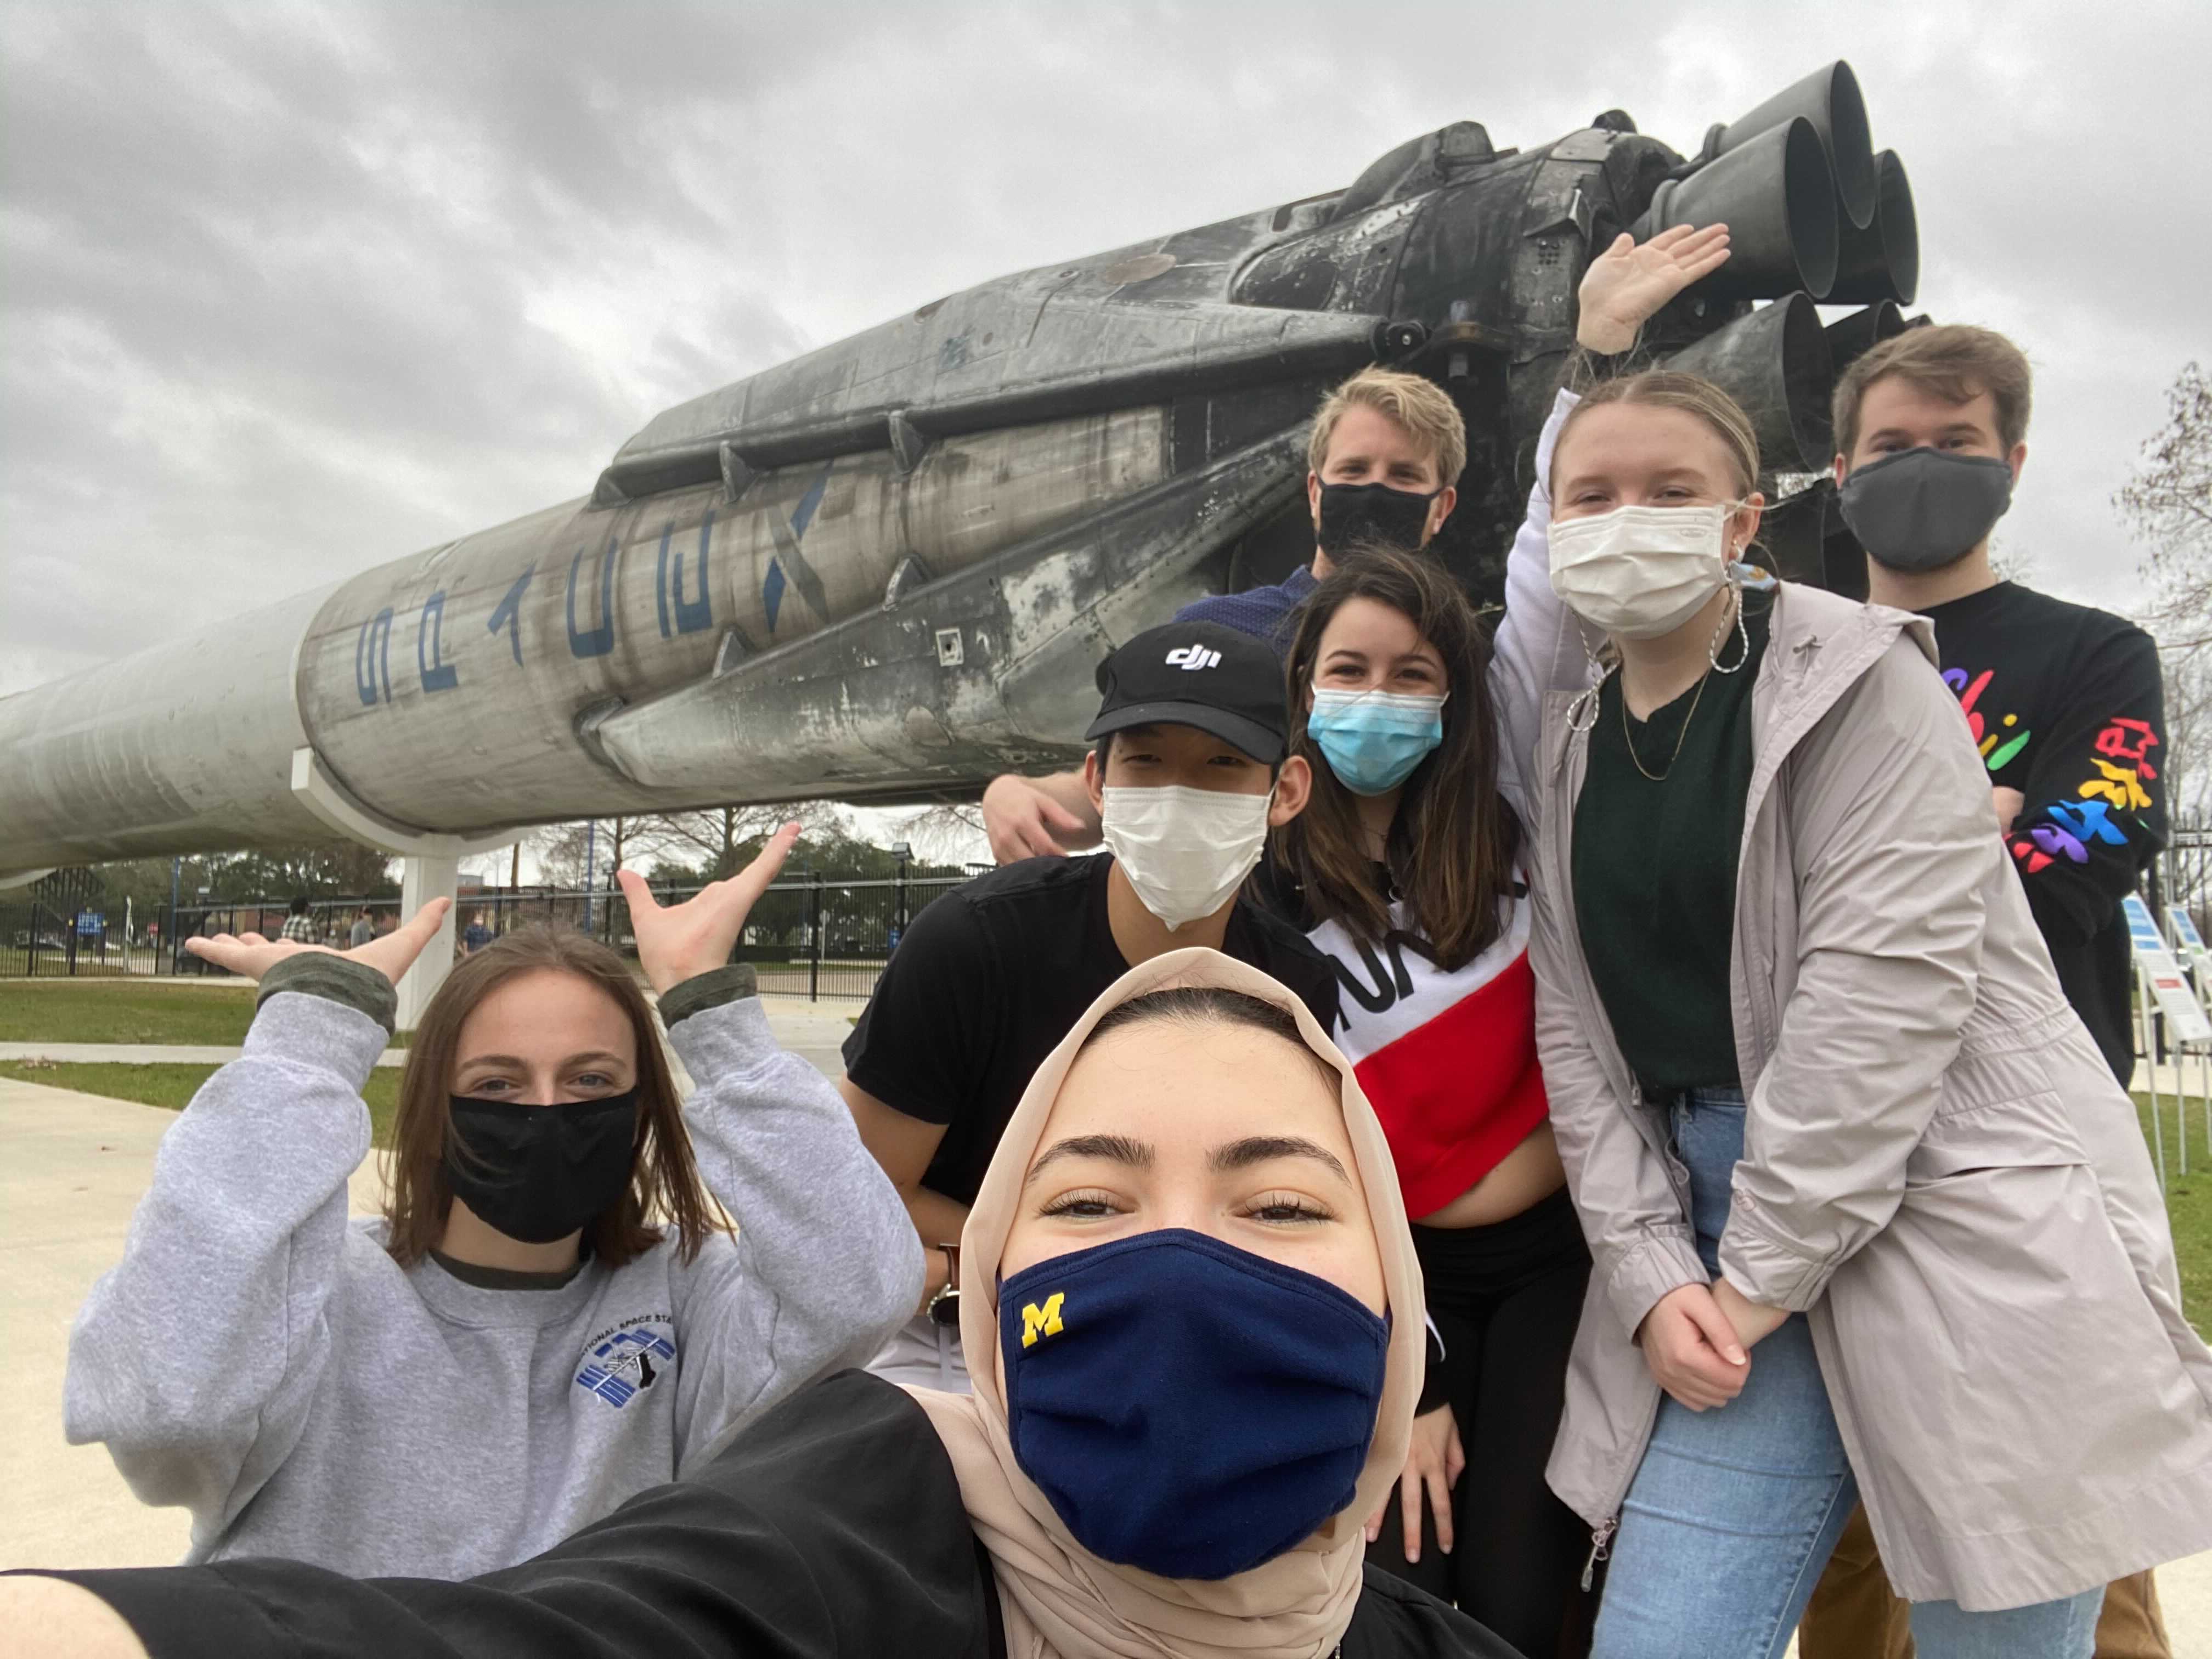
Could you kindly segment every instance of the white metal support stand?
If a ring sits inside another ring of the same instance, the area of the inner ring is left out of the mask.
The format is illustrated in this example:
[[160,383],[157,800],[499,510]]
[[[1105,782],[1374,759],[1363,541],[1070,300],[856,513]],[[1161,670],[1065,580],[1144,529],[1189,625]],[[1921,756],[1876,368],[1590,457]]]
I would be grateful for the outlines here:
[[[398,982],[396,1029],[404,1032],[416,1030],[424,1009],[452,966],[454,958],[457,909],[449,909],[444,924],[423,947],[416,962]],[[459,856],[416,856],[402,858],[402,916],[412,917],[425,904],[438,897],[457,899],[459,867]]]
[[[434,898],[457,898],[459,860],[514,844],[519,832],[510,828],[471,837],[425,831],[386,820],[348,792],[309,747],[293,751],[292,788],[295,797],[317,817],[349,838],[403,859],[403,913],[409,917]],[[456,911],[449,908],[444,923],[398,984],[398,1030],[411,1030],[452,965],[455,945]]]
[[2155,1005],[2148,974],[2138,960],[2136,966],[2139,1018],[2148,1085],[2152,1126],[2159,1182],[2162,1193],[2168,1184],[2163,1142],[2160,1094],[2158,1082]]

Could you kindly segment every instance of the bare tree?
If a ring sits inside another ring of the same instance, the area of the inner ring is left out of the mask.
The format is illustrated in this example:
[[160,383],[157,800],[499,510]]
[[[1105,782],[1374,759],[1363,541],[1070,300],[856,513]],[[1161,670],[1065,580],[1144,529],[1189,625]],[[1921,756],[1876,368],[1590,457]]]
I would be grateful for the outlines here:
[[2167,393],[2168,422],[2144,444],[2136,475],[2112,497],[2124,520],[2148,550],[2141,568],[2151,596],[2143,623],[2157,635],[2169,659],[2196,655],[2212,644],[2212,387],[2200,365],[2193,362],[2185,366]]
[[2212,750],[2212,653],[2200,649],[2162,652],[2164,710],[2167,748],[2164,775],[2169,817],[2177,823],[2203,823],[2212,805],[2211,771]]
[[1990,560],[1992,573],[2001,580],[2025,583],[2033,583],[2039,567],[2039,558],[2032,549],[2014,550],[1999,542],[1992,545]]
[[980,803],[939,803],[918,810],[900,826],[900,834],[913,845],[917,856],[926,862],[944,865],[993,862]]
[[832,801],[811,800],[793,804],[722,806],[694,811],[659,815],[634,821],[657,841],[657,851],[700,866],[707,878],[716,880],[733,873],[744,862],[744,849],[762,840],[786,823],[797,819],[809,834],[842,828],[842,811]]

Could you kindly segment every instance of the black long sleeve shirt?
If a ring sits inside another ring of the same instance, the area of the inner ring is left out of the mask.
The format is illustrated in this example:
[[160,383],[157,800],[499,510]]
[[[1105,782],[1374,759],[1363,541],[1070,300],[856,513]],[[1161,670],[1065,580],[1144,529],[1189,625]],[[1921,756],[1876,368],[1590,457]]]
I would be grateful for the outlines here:
[[2166,840],[2162,684],[2155,643],[2142,629],[2120,617],[2005,582],[1929,610],[1945,678],[1960,701],[1995,787],[2019,790],[2025,801],[2005,838],[2066,995],[2124,1085],[2133,1071],[2130,945],[2119,905]]
[[[60,1573],[114,1607],[156,1659],[271,1659],[310,1652],[321,1659],[1004,1659],[1006,1648],[993,1570],[969,1524],[949,1457],[921,1410],[903,1389],[852,1370],[804,1389],[750,1425],[695,1477],[645,1492],[530,1562],[463,1583],[401,1578],[358,1580],[299,1562],[239,1558],[207,1566]],[[1514,1659],[1512,1650],[1485,1628],[1410,1585],[1370,1570],[1340,1651],[1346,1659]]]

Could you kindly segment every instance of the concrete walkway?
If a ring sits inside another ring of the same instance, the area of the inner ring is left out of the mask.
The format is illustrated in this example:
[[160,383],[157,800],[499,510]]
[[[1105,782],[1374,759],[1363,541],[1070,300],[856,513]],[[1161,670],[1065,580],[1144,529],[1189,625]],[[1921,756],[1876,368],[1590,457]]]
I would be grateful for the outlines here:
[[[47,1060],[62,1063],[170,1064],[220,1065],[239,1057],[243,1051],[238,1047],[169,1044],[43,1042],[0,1042],[0,1061]],[[406,1058],[404,1049],[387,1048],[375,1063],[381,1067],[401,1066]]]
[[[167,1110],[0,1079],[0,1257],[9,1267],[0,1278],[0,1345],[16,1357],[4,1412],[0,1412],[0,1486],[11,1498],[0,1510],[0,1567],[158,1565],[180,1558],[188,1543],[189,1522],[181,1509],[148,1509],[131,1495],[103,1447],[68,1447],[62,1435],[62,1391],[69,1327],[91,1283],[119,1258],[130,1218],[149,1180],[155,1146],[177,1115]],[[350,1195],[356,1213],[381,1206],[381,1155],[354,1176]]]

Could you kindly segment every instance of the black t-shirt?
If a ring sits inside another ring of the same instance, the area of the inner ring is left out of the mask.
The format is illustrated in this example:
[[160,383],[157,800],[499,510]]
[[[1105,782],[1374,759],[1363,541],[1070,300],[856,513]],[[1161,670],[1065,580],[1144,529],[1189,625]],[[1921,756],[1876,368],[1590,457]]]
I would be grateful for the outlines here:
[[1959,698],[1988,768],[1991,787],[2019,790],[2025,803],[2005,838],[2065,994],[2124,1085],[2133,1073],[2130,948],[2120,905],[2166,839],[2164,728],[2160,672],[2155,644],[2142,629],[2117,616],[2003,583],[1929,610],[1945,678]]
[[[1626,720],[1619,673],[1604,682],[1589,738],[1585,778],[1575,809],[1571,858],[1576,916],[1586,959],[1625,1060],[1648,1091],[1740,1085],[1729,981],[1735,887],[1753,756],[1753,688],[1768,639],[1768,605],[1745,611],[1750,651],[1740,671],[1713,673],[1643,721]],[[1723,661],[1735,659],[1736,641],[1723,647]]]
[[[921,1184],[962,1204],[970,1204],[1002,1133],[1038,1066],[1102,993],[1130,967],[1112,939],[1106,905],[1111,854],[1032,859],[1000,867],[942,896],[915,916],[842,1049],[848,1075],[856,1086],[906,1115],[947,1127]],[[1337,1012],[1334,968],[1293,929],[1241,900],[1230,915],[1224,952],[1260,969],[1293,990],[1328,1030]]]
[[[358,1581],[305,1563],[240,1558],[210,1566],[61,1573],[106,1601],[132,1627],[154,1659],[275,1659],[309,1651],[328,1659],[422,1656],[428,1659],[1005,1659],[1006,1644],[992,1567],[969,1522],[949,1457],[921,1408],[902,1388],[849,1370],[801,1391],[750,1426],[691,1479],[650,1490],[531,1561],[462,1583],[404,1578]],[[1341,1650],[1346,1659],[1514,1659],[1512,1650],[1485,1628],[1410,1585],[1370,1568]]]

